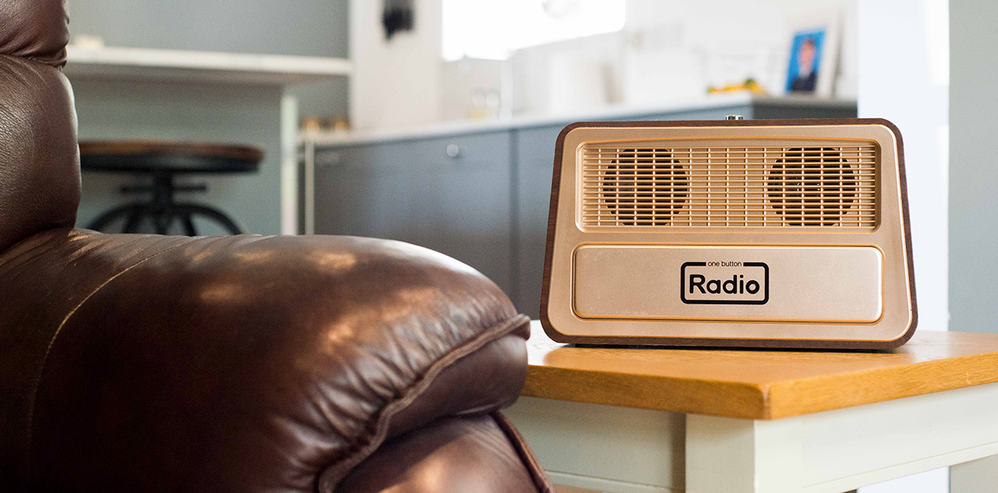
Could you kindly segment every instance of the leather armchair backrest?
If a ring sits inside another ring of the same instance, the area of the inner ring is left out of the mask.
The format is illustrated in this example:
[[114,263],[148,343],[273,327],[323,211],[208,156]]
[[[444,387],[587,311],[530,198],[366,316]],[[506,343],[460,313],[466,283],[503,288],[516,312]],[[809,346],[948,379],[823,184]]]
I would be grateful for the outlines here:
[[74,226],[80,195],[79,153],[76,132],[76,117],[70,84],[60,70],[66,60],[66,46],[69,35],[66,9],[62,0],[0,0],[0,252],[35,233],[53,228]]

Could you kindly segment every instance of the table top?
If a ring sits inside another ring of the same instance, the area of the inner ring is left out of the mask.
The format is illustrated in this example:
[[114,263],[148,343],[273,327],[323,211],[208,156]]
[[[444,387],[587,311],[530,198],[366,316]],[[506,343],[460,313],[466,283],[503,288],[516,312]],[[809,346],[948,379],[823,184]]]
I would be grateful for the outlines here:
[[535,320],[528,345],[530,369],[522,395],[571,401],[749,419],[775,419],[872,403],[989,383],[998,382],[998,335],[954,332],[917,331],[907,344],[893,351],[868,353],[845,352],[632,348],[576,347],[552,342]]
[[178,172],[217,173],[246,172],[255,171],[265,155],[260,148],[253,146],[230,144],[198,142],[145,140],[122,140],[118,141],[80,141],[81,167],[86,170],[136,173],[161,171]]

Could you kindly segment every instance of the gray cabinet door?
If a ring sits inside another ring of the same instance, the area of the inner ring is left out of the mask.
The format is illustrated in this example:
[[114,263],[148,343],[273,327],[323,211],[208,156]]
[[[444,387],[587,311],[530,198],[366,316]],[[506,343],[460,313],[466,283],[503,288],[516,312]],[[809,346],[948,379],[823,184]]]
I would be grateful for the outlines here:
[[418,231],[418,244],[449,255],[475,268],[491,279],[508,294],[512,292],[511,225],[511,168],[509,131],[441,138],[413,142],[408,151],[418,163],[419,177],[418,193],[414,204],[414,223]]
[[346,235],[392,239],[415,243],[419,238],[415,224],[415,196],[420,174],[415,163],[407,157],[406,146],[398,143],[350,147],[316,152],[315,230],[317,234]]
[[508,294],[512,289],[510,177],[511,173],[509,132],[495,132],[484,134],[446,138],[401,141],[324,150],[316,155],[316,234],[350,235],[401,240],[436,250],[472,266],[494,281]]
[[564,126],[559,125],[519,130],[515,133],[517,200],[517,249],[516,282],[517,286],[515,302],[520,310],[534,319],[538,318],[545,252],[555,147],[557,137]]

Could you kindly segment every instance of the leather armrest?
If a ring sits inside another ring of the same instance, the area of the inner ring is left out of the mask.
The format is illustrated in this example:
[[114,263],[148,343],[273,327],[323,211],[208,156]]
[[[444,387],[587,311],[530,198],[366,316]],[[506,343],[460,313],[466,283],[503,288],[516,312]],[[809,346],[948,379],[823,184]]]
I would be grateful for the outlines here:
[[493,283],[474,270],[444,255],[400,242],[344,237],[246,237],[195,238],[100,234],[59,229],[34,236],[0,255],[0,368],[0,479],[0,489],[139,491],[330,491],[385,441],[447,416],[481,416],[514,402],[525,380],[528,322]]
[[[496,414],[469,418],[445,418],[389,441],[351,472],[337,488],[337,493],[378,493],[388,491],[397,493],[553,493],[521,438],[501,414]],[[525,463],[533,467],[524,468]]]

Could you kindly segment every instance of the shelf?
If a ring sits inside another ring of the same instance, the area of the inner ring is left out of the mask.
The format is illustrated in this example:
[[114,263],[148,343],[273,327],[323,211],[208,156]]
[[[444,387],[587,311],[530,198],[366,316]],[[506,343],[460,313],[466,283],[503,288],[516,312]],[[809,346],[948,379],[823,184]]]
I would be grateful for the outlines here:
[[147,80],[166,80],[186,82],[202,82],[236,84],[286,85],[327,80],[331,78],[349,76],[353,68],[349,60],[338,58],[185,51],[118,47],[86,48],[71,46],[67,50],[68,61],[64,71],[69,78]]

